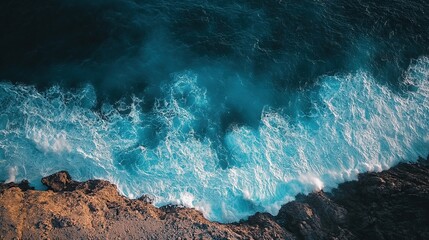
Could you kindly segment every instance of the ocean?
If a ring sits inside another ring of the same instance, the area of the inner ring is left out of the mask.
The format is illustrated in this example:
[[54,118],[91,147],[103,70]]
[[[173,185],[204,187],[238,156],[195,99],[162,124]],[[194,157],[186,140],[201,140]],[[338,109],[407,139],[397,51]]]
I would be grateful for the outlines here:
[[44,189],[39,178],[66,169],[75,180],[106,179],[117,185],[121,194],[134,199],[144,194],[152,196],[155,205],[177,204],[198,209],[210,220],[225,222],[239,221],[257,212],[277,213],[281,205],[294,199],[295,195],[322,189],[328,190],[345,181],[356,179],[359,172],[384,170],[402,161],[413,161],[429,155],[429,2],[422,0],[347,1],[343,0],[261,1],[203,1],[73,0],[65,1],[1,0],[0,8],[0,181],[10,182],[28,179],[33,186]]

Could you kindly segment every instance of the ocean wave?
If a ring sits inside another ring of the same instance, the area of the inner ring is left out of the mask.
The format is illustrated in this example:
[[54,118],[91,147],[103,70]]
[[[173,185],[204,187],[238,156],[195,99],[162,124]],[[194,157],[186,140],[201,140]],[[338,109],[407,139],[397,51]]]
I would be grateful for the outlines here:
[[208,219],[224,222],[236,221],[259,211],[267,211],[275,215],[282,203],[293,199],[297,193],[304,193],[317,189],[334,187],[338,183],[355,178],[359,172],[384,170],[401,161],[414,160],[429,153],[429,136],[427,132],[429,121],[429,58],[421,57],[411,63],[403,78],[400,90],[394,90],[388,85],[379,83],[371,74],[364,70],[343,74],[320,76],[312,87],[282,94],[291,94],[289,104],[282,107],[264,106],[257,126],[235,123],[225,130],[221,125],[220,113],[226,111],[199,80],[202,76],[192,71],[184,71],[171,75],[172,80],[163,86],[161,95],[150,110],[142,108],[146,99],[133,96],[130,101],[121,100],[115,103],[99,102],[94,86],[88,85],[76,91],[69,91],[57,86],[41,91],[32,86],[7,83],[0,83],[0,177],[8,181],[29,179],[32,184],[40,187],[39,178],[63,169],[79,180],[94,178],[106,179],[116,184],[123,194],[133,198],[145,194],[153,195],[157,206],[173,203],[200,209]]

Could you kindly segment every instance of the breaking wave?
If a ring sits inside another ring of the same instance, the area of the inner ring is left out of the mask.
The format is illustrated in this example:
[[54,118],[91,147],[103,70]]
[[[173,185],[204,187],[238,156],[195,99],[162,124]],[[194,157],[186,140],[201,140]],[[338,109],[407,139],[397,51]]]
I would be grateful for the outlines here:
[[[369,72],[363,69],[348,73],[319,76],[317,81],[309,87],[279,93],[288,103],[280,106],[263,105],[262,112],[248,113],[258,115],[258,124],[252,125],[239,123],[224,127],[222,117],[229,110],[210,91],[201,72],[189,70],[173,74],[170,81],[165,82],[159,95],[148,109],[146,99],[136,96],[110,103],[97,99],[96,89],[90,84],[73,91],[56,86],[41,91],[30,85],[0,83],[0,177],[8,181],[27,179],[40,188],[39,178],[60,170],[68,170],[77,181],[95,178],[106,179],[116,184],[124,195],[134,198],[144,194],[154,195],[156,206],[172,203],[200,209],[208,219],[224,222],[236,221],[261,210],[276,214],[282,204],[294,198],[296,194],[323,188],[331,188],[344,181],[356,178],[359,172],[384,170],[401,161],[414,160],[429,153],[429,58],[421,57],[411,62],[398,88],[392,88],[388,83],[381,83]],[[245,94],[236,94],[237,98],[246,98]]]

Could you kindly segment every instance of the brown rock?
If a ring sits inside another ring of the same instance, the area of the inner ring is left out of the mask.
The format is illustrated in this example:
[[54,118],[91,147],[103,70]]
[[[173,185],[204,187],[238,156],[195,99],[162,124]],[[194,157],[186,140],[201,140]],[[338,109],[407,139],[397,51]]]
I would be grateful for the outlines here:
[[73,181],[68,172],[58,172],[41,180],[52,191],[34,191],[25,180],[19,184],[12,183],[0,184],[0,239],[103,239],[107,237],[111,239],[121,238],[136,239],[219,239],[429,239],[429,169],[427,162],[423,161],[415,164],[401,164],[385,172],[361,174],[359,180],[342,184],[330,194],[321,191],[307,195],[298,195],[295,201],[283,205],[276,217],[266,213],[258,213],[239,223],[223,224],[207,221],[199,211],[178,206],[168,206],[157,208],[150,204],[150,200],[144,197],[134,200],[125,198],[118,193],[115,185],[103,180],[91,180],[84,182]]
[[59,192],[69,190],[74,190],[70,188],[74,185],[75,182],[72,179],[68,172],[64,171],[61,171],[46,177],[42,178],[42,183],[47,186],[49,190],[51,190],[55,192]]

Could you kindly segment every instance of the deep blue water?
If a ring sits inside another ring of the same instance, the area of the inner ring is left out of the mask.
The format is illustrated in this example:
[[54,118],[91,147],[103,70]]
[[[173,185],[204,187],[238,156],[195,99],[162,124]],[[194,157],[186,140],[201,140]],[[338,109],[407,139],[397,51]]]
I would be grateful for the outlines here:
[[154,197],[157,206],[173,203],[198,208],[210,219],[224,222],[235,221],[259,211],[267,211],[275,215],[281,205],[296,195],[325,187],[329,189],[339,183],[355,178],[359,172],[383,170],[401,161],[411,161],[429,154],[429,2],[421,0],[357,1],[190,1],[76,0],[64,1],[2,0],[0,8],[0,181],[28,179],[40,188],[40,177],[65,169],[76,179],[102,178],[116,183],[123,194],[133,198],[147,193]]

